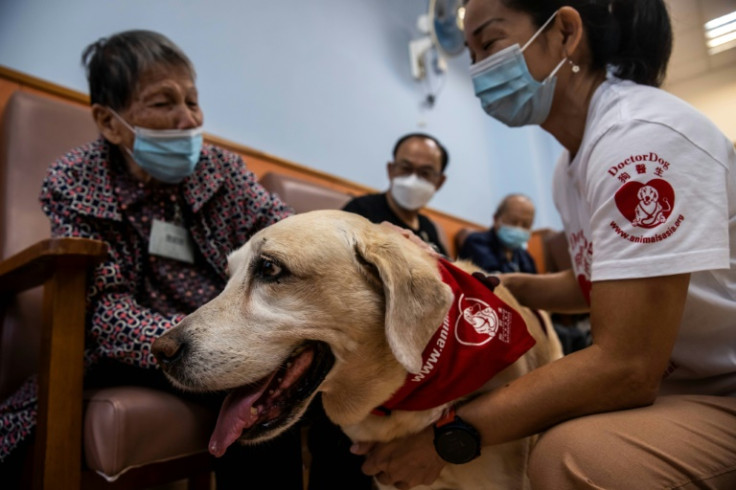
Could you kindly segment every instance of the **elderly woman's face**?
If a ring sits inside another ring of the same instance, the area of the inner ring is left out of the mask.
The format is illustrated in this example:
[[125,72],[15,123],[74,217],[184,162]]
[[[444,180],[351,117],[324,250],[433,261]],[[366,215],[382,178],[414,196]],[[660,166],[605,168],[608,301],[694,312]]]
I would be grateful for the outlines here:
[[[203,114],[199,106],[197,89],[189,71],[182,67],[174,68],[167,66],[162,66],[143,73],[133,94],[131,102],[128,107],[118,113],[131,125],[151,129],[191,129],[203,125]],[[131,131],[123,132],[124,136],[123,145],[130,149],[133,147],[134,135]]]

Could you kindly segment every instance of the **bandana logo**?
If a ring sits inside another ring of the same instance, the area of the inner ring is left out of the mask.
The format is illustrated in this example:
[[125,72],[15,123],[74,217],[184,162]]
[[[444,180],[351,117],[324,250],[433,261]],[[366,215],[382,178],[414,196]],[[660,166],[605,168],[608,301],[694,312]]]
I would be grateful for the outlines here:
[[468,346],[481,346],[491,341],[496,335],[499,329],[499,319],[497,313],[485,302],[476,298],[468,298],[462,293],[458,300],[457,308],[461,313],[455,323],[455,336],[459,343]]
[[635,227],[651,229],[665,223],[671,214],[675,199],[674,191],[667,181],[660,179],[654,179],[644,184],[632,181],[627,183],[619,189],[615,196],[615,201],[619,210],[631,223]]
[[497,296],[480,281],[447,261],[440,259],[438,266],[443,282],[451,288],[455,298],[444,320],[422,352],[423,365],[419,373],[407,373],[404,383],[389,399],[372,412],[377,415],[384,415],[395,409],[406,410],[424,410],[442,405],[477,390],[497,373],[509,366],[532,347],[536,342],[527,328],[523,317]]

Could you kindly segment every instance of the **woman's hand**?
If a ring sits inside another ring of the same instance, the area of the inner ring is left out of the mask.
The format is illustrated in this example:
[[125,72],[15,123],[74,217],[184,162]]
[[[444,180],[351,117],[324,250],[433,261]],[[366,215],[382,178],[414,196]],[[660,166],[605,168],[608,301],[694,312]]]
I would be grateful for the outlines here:
[[385,443],[362,442],[354,444],[351,448],[352,453],[367,456],[362,468],[365,474],[375,476],[378,481],[385,485],[392,485],[402,490],[408,489],[421,485],[430,485],[437,479],[446,462],[439,457],[434,448],[433,440],[434,434],[432,426],[419,433]]
[[517,273],[508,273],[500,275],[501,283],[512,293],[519,303],[530,308],[544,310],[557,313],[585,313],[589,311],[589,307],[579,285],[577,277],[572,270],[568,269],[564,271],[541,274]]
[[388,230],[396,232],[400,234],[425,251],[431,256],[437,258],[443,257],[429,244],[425,242],[411,231],[407,229],[397,226],[389,222],[385,221],[380,223],[381,226]]

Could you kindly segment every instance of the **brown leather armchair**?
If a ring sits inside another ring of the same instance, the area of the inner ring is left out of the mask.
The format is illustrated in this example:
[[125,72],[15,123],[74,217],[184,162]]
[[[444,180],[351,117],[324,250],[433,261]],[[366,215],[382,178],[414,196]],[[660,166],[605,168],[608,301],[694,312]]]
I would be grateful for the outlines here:
[[455,246],[458,256],[465,241],[470,234],[480,231],[479,229],[469,228],[465,228],[461,228],[456,234],[454,239],[455,243]]
[[272,172],[267,172],[259,179],[259,183],[270,192],[279,195],[283,201],[292,207],[296,213],[300,213],[323,209],[341,209],[353,196],[345,192],[333,189],[326,186],[288,175]]
[[101,488],[143,488],[183,479],[189,479],[189,488],[210,488],[212,460],[206,450],[207,442],[216,414],[168,393],[132,386],[83,391],[83,362],[86,282],[90,268],[106,255],[106,244],[92,240],[49,237],[49,222],[42,212],[38,200],[41,182],[50,163],[68,150],[97,137],[97,131],[88,109],[64,101],[19,90],[13,93],[5,107],[0,145],[0,310],[0,400],[13,393],[29,374],[39,373],[39,405],[32,474],[34,488],[52,489]]

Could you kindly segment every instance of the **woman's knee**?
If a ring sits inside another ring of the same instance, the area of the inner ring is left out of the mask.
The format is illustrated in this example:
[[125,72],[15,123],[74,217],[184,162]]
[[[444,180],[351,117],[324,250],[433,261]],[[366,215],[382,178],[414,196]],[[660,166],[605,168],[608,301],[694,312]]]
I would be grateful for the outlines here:
[[563,490],[608,488],[602,483],[610,479],[613,468],[603,464],[604,460],[611,457],[611,440],[607,441],[606,433],[592,421],[583,418],[566,422],[552,428],[540,437],[532,452],[529,469],[529,476],[533,489],[548,490]]

